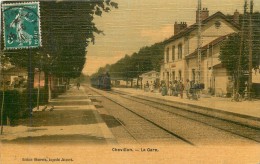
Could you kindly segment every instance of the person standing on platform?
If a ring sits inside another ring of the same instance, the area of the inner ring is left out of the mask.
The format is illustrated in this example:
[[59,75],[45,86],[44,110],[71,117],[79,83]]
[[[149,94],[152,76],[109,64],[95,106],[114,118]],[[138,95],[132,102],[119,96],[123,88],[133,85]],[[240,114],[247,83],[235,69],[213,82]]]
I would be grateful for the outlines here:
[[150,88],[149,87],[149,82],[147,81],[144,87],[144,91],[147,92],[148,92]]
[[80,87],[80,83],[78,81],[77,86],[78,91]]
[[173,95],[172,89],[173,91],[173,85],[171,81],[170,82],[168,90],[168,95],[171,96]]
[[189,78],[188,80],[187,78],[186,83],[185,89],[187,98],[190,99],[190,90],[191,88]]
[[178,86],[177,81],[175,79],[173,83],[173,88],[172,93],[173,91],[173,96],[179,97],[178,96],[178,88],[177,90]]
[[150,92],[153,92],[154,90],[154,85],[152,81],[151,80],[150,88]]
[[183,98],[183,92],[185,87],[184,86],[181,80],[179,83],[180,96],[182,100]]
[[167,88],[165,83],[164,80],[161,84],[161,92],[162,96],[168,95],[167,94]]

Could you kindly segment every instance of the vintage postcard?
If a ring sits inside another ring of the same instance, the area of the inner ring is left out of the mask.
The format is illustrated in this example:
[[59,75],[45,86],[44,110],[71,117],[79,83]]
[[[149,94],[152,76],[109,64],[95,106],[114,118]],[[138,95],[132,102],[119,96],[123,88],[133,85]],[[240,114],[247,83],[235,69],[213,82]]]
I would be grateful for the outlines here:
[[71,164],[138,163],[159,164],[177,163],[256,164],[260,164],[260,3],[256,0],[186,0],[68,0],[21,0],[0,0],[0,122],[0,164],[21,164],[62,163]]

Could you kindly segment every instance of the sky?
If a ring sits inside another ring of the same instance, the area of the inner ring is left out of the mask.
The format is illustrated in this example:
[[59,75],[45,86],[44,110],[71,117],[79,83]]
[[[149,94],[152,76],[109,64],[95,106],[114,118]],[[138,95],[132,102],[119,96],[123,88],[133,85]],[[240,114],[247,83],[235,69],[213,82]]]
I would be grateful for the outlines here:
[[[96,72],[98,68],[106,65],[115,63],[127,54],[131,56],[134,52],[138,52],[140,48],[151,45],[155,43],[160,42],[172,36],[174,32],[174,25],[175,21],[180,22],[187,22],[188,26],[195,23],[195,14],[197,7],[197,0],[113,0],[119,4],[119,9],[114,9],[109,13],[105,13],[100,17],[96,17],[94,21],[96,25],[99,29],[104,31],[105,35],[96,35],[96,41],[95,45],[90,45],[87,49],[86,62],[82,73],[90,75]],[[216,12],[220,11],[225,14],[233,14],[236,9],[242,14],[243,8],[244,0],[202,0],[202,8],[208,8],[210,16]],[[260,11],[260,0],[254,0],[254,11]]]

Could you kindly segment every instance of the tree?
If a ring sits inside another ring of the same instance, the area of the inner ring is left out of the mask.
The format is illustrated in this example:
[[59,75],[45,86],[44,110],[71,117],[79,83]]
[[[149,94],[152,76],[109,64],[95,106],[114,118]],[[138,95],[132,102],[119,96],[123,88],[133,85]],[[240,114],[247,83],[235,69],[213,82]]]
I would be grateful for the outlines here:
[[[105,12],[109,12],[113,8],[118,8],[118,4],[109,0],[100,0],[90,1],[86,0],[84,1],[42,1],[40,3],[41,26],[42,32],[42,47],[36,49],[26,50],[9,50],[4,52],[7,57],[9,58],[11,63],[16,66],[27,67],[25,66],[32,65],[31,70],[28,70],[28,79],[33,79],[33,73],[34,67],[41,67],[47,78],[50,73],[59,77],[72,78],[79,77],[84,66],[86,58],[86,49],[90,43],[95,43],[95,33],[99,34],[104,33],[96,27],[93,21],[95,16],[101,16]],[[46,78],[45,86],[47,83],[48,79]],[[32,81],[28,84],[31,84],[30,89],[32,86]],[[0,43],[1,47],[3,47],[3,43]],[[5,3],[12,3],[6,1]]]
[[103,12],[109,12],[111,7],[118,8],[117,4],[109,0],[99,0],[95,1],[68,1],[56,3],[57,2],[42,2],[41,6],[45,9],[41,14],[43,19],[42,27],[45,34],[43,37],[43,46],[45,47],[45,51],[49,52],[50,56],[53,60],[52,65],[47,68],[51,68],[54,74],[60,77],[69,77],[74,78],[80,76],[80,75],[85,63],[86,50],[90,42],[95,43],[95,37],[94,33],[100,34],[104,33],[96,27],[93,21],[94,19],[94,15],[101,16]]
[[1,71],[0,76],[0,88],[3,88],[4,86],[5,81],[4,76],[2,72],[6,70],[10,66],[9,61],[8,57],[7,59],[5,55],[0,52],[0,58],[1,56],[0,61],[0,73]]
[[[241,56],[240,71],[242,72],[238,72],[239,59],[241,38],[241,33],[237,34],[234,34],[230,36],[222,43],[219,58],[220,60],[227,70],[230,76],[232,76],[234,79],[235,84],[237,84],[238,78],[240,82],[240,92],[243,90],[245,86],[241,85],[247,80],[246,74],[248,74],[249,66],[249,58],[248,53],[249,55],[248,40],[248,26],[245,26],[244,31],[244,39],[242,43],[242,52]],[[253,13],[253,61],[252,65],[254,69],[258,68],[260,64],[259,55],[260,57],[260,41],[259,43],[260,37],[260,13]],[[245,19],[245,25],[248,25],[248,21],[249,20]]]
[[[220,53],[219,58],[223,65],[227,70],[229,75],[232,76],[235,81],[235,85],[237,83],[237,79],[240,78],[240,79],[240,82],[243,83],[245,79],[246,78],[241,78],[242,77],[244,76],[239,76],[238,69],[239,58],[240,52],[238,45],[240,45],[241,37],[238,35],[240,34],[234,34],[230,36],[229,37],[229,38],[223,42],[222,46],[221,44],[221,49]],[[248,57],[246,51],[247,49],[248,48],[244,47],[241,56],[240,71],[246,73],[244,72],[248,70]],[[246,45],[244,44],[243,44],[244,46]],[[243,88],[240,89],[243,90]]]
[[[43,69],[48,72],[48,71],[52,70],[54,74],[60,76],[61,74],[72,77],[79,76],[83,68],[85,61],[86,49],[90,42],[95,43],[95,33],[99,34],[104,33],[96,27],[94,21],[94,15],[101,16],[103,12],[110,12],[111,7],[118,8],[118,5],[110,0],[103,0],[89,1],[63,1],[59,2],[53,1],[40,1],[41,12],[42,44],[42,48],[30,50],[30,53],[33,54],[32,63],[37,65],[39,58],[43,55],[45,64]],[[28,50],[9,50],[4,52],[8,58],[9,57],[12,64],[23,67],[28,65]],[[70,69],[65,66],[71,65]],[[63,70],[65,68],[67,72]]]
[[[135,52],[131,55],[126,55],[115,63],[115,64],[110,65],[109,69],[111,77],[116,78],[122,78],[128,80],[134,78],[136,78],[143,73],[153,70],[158,71],[160,71],[161,64],[159,63],[163,60],[164,52],[164,46],[161,41],[160,43],[156,43],[151,46],[147,46],[143,47],[137,52]],[[102,69],[104,69],[103,66]]]

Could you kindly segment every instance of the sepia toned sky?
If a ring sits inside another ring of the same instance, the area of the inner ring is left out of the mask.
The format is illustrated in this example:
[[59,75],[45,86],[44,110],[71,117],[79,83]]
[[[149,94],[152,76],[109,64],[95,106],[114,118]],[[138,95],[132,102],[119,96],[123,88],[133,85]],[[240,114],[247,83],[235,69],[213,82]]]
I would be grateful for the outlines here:
[[[139,49],[144,46],[148,46],[166,39],[173,35],[173,27],[175,21],[181,22],[187,22],[188,26],[195,23],[195,13],[197,6],[197,0],[113,0],[119,4],[119,9],[114,9],[109,13],[105,13],[100,17],[96,17],[94,21],[99,29],[104,31],[105,35],[96,35],[96,41],[95,45],[90,45],[87,49],[87,61],[82,73],[90,75],[98,70],[99,67],[114,63],[127,54],[130,55],[135,52],[138,52]],[[202,8],[208,8],[210,16],[216,12],[220,11],[225,14],[233,14],[236,9],[242,14],[243,8],[244,0],[202,0]],[[254,11],[260,11],[260,1],[254,0]]]

